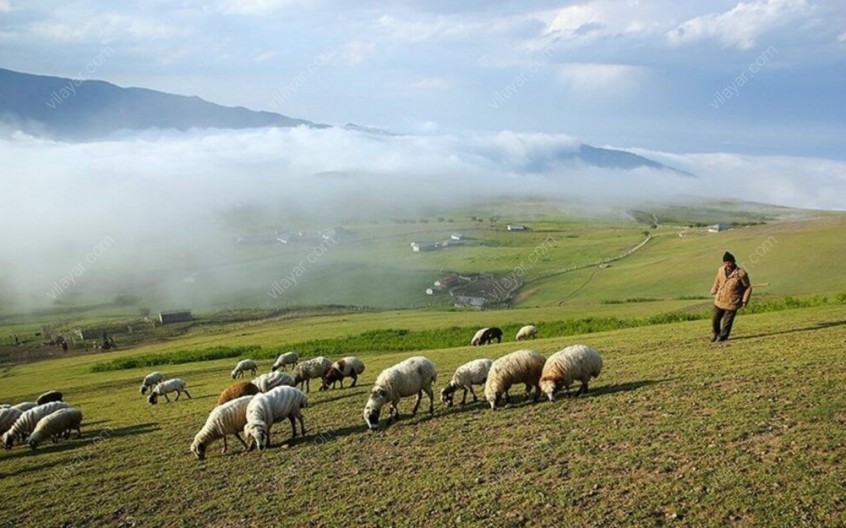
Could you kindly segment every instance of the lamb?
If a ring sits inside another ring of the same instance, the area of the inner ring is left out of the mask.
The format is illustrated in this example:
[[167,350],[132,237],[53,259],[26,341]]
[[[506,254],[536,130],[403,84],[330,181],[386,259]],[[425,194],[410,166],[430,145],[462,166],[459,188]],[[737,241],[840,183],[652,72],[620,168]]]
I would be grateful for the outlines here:
[[254,361],[249,359],[246,359],[239,362],[234,369],[231,374],[232,380],[243,376],[246,371],[250,371],[253,377],[255,376],[258,369],[257,365]]
[[501,343],[503,333],[501,329],[494,327],[485,330],[482,334],[480,338],[479,344],[482,345],[492,343],[495,338],[497,343]]
[[0,435],[1,435],[10,429],[18,418],[24,413],[15,407],[7,406],[0,410]]
[[158,398],[160,396],[164,396],[167,402],[171,403],[167,393],[176,392],[177,394],[175,399],[177,402],[183,391],[190,400],[192,398],[185,387],[187,385],[183,379],[175,378],[158,383],[152,390],[148,398],[148,402],[153,405],[157,404]]
[[252,383],[257,386],[261,393],[265,393],[276,387],[285,385],[290,386],[295,386],[294,378],[285,372],[275,371],[274,372],[263,374],[253,379]]
[[23,441],[35,428],[39,420],[55,411],[69,407],[67,403],[63,402],[51,402],[43,405],[34,407],[23,413],[20,416],[8,430],[3,434],[2,441],[6,449],[11,449],[15,441]]
[[430,400],[430,415],[434,414],[433,396],[431,385],[437,378],[436,367],[432,361],[422,356],[417,356],[405,360],[400,363],[382,371],[377,378],[364,410],[364,418],[369,430],[377,430],[381,409],[386,403],[390,403],[388,424],[399,417],[398,404],[402,397],[417,395],[412,414],[416,414],[422,399],[422,393],[426,393]]
[[287,418],[289,419],[292,427],[292,438],[297,437],[296,423],[295,419],[299,420],[303,437],[305,432],[302,410],[308,406],[308,398],[302,391],[294,387],[280,386],[266,393],[255,396],[246,409],[247,423],[243,431],[248,438],[250,450],[257,445],[261,452],[271,444],[271,428],[273,424]]
[[151,389],[164,380],[163,376],[160,372],[156,371],[149,374],[143,379],[140,389],[141,395],[146,394],[147,390]]
[[490,330],[486,327],[479,330],[475,333],[473,338],[471,340],[470,344],[473,346],[477,346],[481,344],[481,340],[484,333]]
[[77,431],[77,438],[81,438],[81,428],[82,414],[80,410],[76,408],[65,408],[52,413],[39,420],[34,430],[30,435],[27,442],[32,450],[36,450],[38,445],[48,438],[52,438],[55,443],[62,435],[66,440],[74,429]]
[[508,392],[512,385],[522,383],[526,385],[526,396],[535,388],[534,401],[540,397],[540,388],[539,384],[546,358],[537,352],[530,350],[520,350],[502,357],[493,362],[485,386],[485,397],[492,409],[495,409],[500,399],[504,395],[507,404],[509,396]]
[[310,392],[309,380],[315,378],[322,378],[326,371],[331,367],[332,363],[327,357],[320,356],[298,364],[294,367],[293,372],[295,385],[300,385],[301,390],[304,384],[307,392]]
[[351,377],[353,381],[350,387],[355,387],[358,377],[365,369],[363,362],[355,356],[348,356],[332,364],[323,376],[322,381],[321,391],[329,389],[329,383],[334,388],[336,382],[340,381],[342,389],[344,377]]
[[294,351],[290,351],[279,355],[272,367],[272,371],[276,371],[281,368],[281,369],[285,370],[286,366],[289,365],[296,366],[299,360],[298,353]]
[[478,401],[477,396],[473,389],[472,385],[484,385],[487,379],[490,368],[493,362],[491,359],[477,359],[464,364],[457,368],[451,380],[441,392],[441,400],[448,408],[453,405],[454,392],[460,388],[463,388],[463,397],[460,405],[465,406],[468,389],[472,395],[474,403]]
[[581,385],[576,393],[576,397],[587,392],[589,379],[597,377],[600,373],[604,362],[596,350],[585,345],[574,345],[557,352],[548,358],[544,367],[539,385],[550,401],[554,401],[555,393],[563,387],[569,392],[570,385],[576,380],[580,381]]
[[205,459],[207,446],[218,439],[223,439],[223,453],[228,452],[228,446],[226,436],[230,434],[234,435],[247,450],[247,445],[240,434],[247,422],[246,411],[249,403],[253,400],[253,396],[248,395],[231,400],[214,408],[210,413],[204,425],[195,436],[190,448],[192,453],[201,461]]
[[220,395],[217,401],[217,405],[219,406],[229,401],[245,396],[252,396],[260,392],[259,388],[253,383],[249,381],[241,381],[229,386]]
[[536,326],[532,325],[528,325],[521,327],[516,336],[516,340],[519,341],[525,340],[530,338],[532,339],[536,338],[538,330]]
[[62,401],[64,395],[60,392],[54,390],[43,393],[39,396],[36,400],[37,405],[41,405],[47,403],[57,401]]

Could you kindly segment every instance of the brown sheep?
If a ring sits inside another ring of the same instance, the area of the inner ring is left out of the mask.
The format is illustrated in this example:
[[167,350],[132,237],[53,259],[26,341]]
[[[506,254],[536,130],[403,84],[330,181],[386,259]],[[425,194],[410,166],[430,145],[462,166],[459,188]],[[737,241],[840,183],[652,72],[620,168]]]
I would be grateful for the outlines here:
[[221,393],[217,401],[217,405],[221,405],[231,400],[244,396],[249,396],[261,393],[258,387],[250,381],[241,381],[230,386]]

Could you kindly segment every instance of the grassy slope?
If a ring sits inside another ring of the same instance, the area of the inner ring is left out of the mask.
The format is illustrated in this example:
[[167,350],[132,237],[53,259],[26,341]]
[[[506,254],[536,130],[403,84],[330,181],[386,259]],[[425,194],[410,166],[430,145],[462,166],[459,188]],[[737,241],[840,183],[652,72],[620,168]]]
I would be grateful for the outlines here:
[[[435,419],[409,416],[377,435],[364,432],[361,413],[369,385],[379,371],[405,355],[361,355],[368,366],[360,387],[312,394],[305,421],[310,435],[285,449],[278,444],[290,434],[286,424],[276,427],[276,447],[263,454],[212,454],[206,464],[198,464],[186,449],[228,379],[232,360],[180,366],[167,373],[188,378],[194,400],[151,407],[136,392],[142,372],[91,374],[86,369],[89,357],[72,362],[58,360],[17,367],[3,372],[0,401],[24,399],[46,388],[59,387],[85,412],[86,437],[32,453],[20,447],[0,454],[1,518],[15,525],[103,525],[135,520],[142,525],[346,525],[605,526],[617,524],[656,526],[670,521],[691,526],[837,526],[846,518],[844,497],[846,426],[846,371],[841,345],[846,339],[842,308],[827,307],[739,317],[734,342],[718,348],[706,343],[707,321],[658,326],[563,339],[540,339],[531,345],[546,354],[575,341],[594,345],[602,351],[606,366],[588,398],[514,407],[494,412],[476,406],[447,412],[438,404]],[[457,365],[481,354],[499,356],[517,348],[512,342],[480,349],[466,348],[426,352],[438,364],[441,388]],[[190,343],[272,337],[275,331],[268,324],[243,326],[224,335],[195,337]],[[330,327],[302,320],[286,330],[304,335]],[[415,314],[382,314],[382,326],[397,326]],[[373,314],[362,314],[350,323],[361,329]],[[644,309],[640,304],[609,309]],[[400,408],[407,413],[412,402],[404,401]],[[91,440],[105,430],[103,442]],[[454,318],[477,314],[442,314]]]

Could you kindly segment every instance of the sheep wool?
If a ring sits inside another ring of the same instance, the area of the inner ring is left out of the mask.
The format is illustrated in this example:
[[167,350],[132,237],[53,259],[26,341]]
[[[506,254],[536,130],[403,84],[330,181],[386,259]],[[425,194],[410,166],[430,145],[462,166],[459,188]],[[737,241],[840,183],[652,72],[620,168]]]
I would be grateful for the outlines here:
[[60,392],[54,390],[43,393],[39,396],[36,400],[37,405],[42,405],[46,403],[58,401],[62,401],[64,395]]
[[516,340],[520,341],[528,339],[534,339],[537,335],[538,330],[536,326],[532,325],[527,325],[520,328],[516,335]]
[[323,376],[323,382],[320,390],[327,390],[330,383],[334,389],[336,382],[340,381],[342,389],[344,377],[351,377],[353,380],[351,387],[355,387],[358,377],[365,369],[364,363],[358,358],[354,356],[348,356],[332,364]]
[[80,410],[76,408],[64,408],[56,411],[39,420],[34,430],[30,435],[27,442],[31,449],[35,450],[41,442],[49,438],[56,440],[61,436],[68,438],[70,431],[77,430],[77,438],[81,438],[81,428],[82,414]]
[[147,375],[143,380],[140,389],[141,395],[146,394],[147,390],[151,389],[164,380],[163,376],[160,372],[156,371]]
[[437,371],[433,362],[427,358],[420,356],[416,356],[405,360],[381,372],[377,378],[364,410],[364,419],[369,429],[377,430],[381,409],[386,403],[390,403],[388,424],[399,417],[398,404],[401,398],[410,396],[417,395],[412,414],[416,414],[424,392],[428,395],[430,402],[429,414],[434,415],[433,395],[431,385],[437,378]]
[[239,362],[234,369],[231,374],[232,379],[235,379],[239,377],[243,377],[245,372],[250,371],[253,376],[255,376],[258,369],[257,365],[252,359],[246,359]]
[[480,345],[482,337],[489,329],[487,327],[485,328],[479,329],[474,335],[474,336],[471,340],[470,344],[473,346],[476,346]]
[[254,396],[242,396],[215,407],[210,413],[204,425],[195,436],[190,448],[192,453],[200,460],[205,460],[207,446],[219,439],[223,439],[223,453],[227,452],[228,448],[226,436],[231,434],[235,436],[246,450],[247,446],[240,434],[247,422],[246,415],[247,407]]
[[537,352],[530,350],[520,350],[502,357],[494,361],[489,372],[487,381],[485,385],[485,397],[491,406],[491,409],[495,409],[501,397],[505,396],[506,404],[509,396],[508,392],[512,385],[523,383],[526,387],[527,396],[533,387],[535,391],[534,398],[536,402],[540,395],[540,388],[539,384],[546,358]]
[[550,401],[554,401],[555,393],[563,387],[567,392],[574,381],[578,381],[582,384],[576,394],[578,396],[587,392],[589,379],[598,377],[602,369],[603,362],[601,357],[596,350],[585,345],[574,345],[557,352],[548,358],[544,366],[540,382],[541,390],[546,394]]
[[230,386],[221,393],[217,401],[217,405],[221,405],[231,400],[245,396],[251,396],[259,393],[260,391],[258,387],[250,381],[241,381]]
[[303,437],[305,432],[302,410],[308,406],[308,398],[302,391],[294,387],[280,386],[264,394],[259,394],[250,401],[246,411],[247,421],[244,431],[250,446],[257,445],[259,450],[263,450],[271,444],[271,429],[273,424],[288,418],[291,424],[293,433],[292,437],[297,437],[296,424],[296,419],[299,420]]
[[14,407],[9,406],[0,410],[0,435],[1,435],[10,429],[18,418],[24,413],[22,411]]
[[299,385],[302,390],[304,384],[307,392],[310,392],[309,380],[322,378],[326,371],[331,367],[332,363],[328,358],[321,356],[297,364],[293,370],[293,374],[295,385]]
[[295,386],[294,378],[286,373],[278,370],[270,373],[263,374],[253,379],[252,383],[256,385],[261,393],[265,393],[279,386]]
[[11,407],[17,409],[23,413],[39,405],[35,402],[21,402]]
[[23,441],[35,428],[39,420],[55,411],[69,407],[67,403],[63,402],[51,402],[43,405],[34,407],[23,413],[7,431],[3,434],[2,441],[6,449],[10,449],[13,445],[15,441]]
[[487,379],[490,368],[493,362],[491,359],[476,359],[462,365],[456,369],[451,380],[441,392],[441,401],[450,408],[453,404],[453,398],[456,390],[463,387],[463,396],[461,405],[465,405],[468,389],[472,395],[474,403],[478,401],[478,397],[473,389],[473,385],[484,385]]
[[279,355],[277,359],[274,363],[272,367],[272,371],[276,371],[280,368],[284,370],[288,364],[294,366],[298,363],[299,359],[298,353],[294,351],[290,351]]
[[157,404],[158,398],[160,396],[164,396],[167,402],[171,402],[168,396],[168,393],[174,392],[178,393],[175,399],[177,402],[183,391],[190,400],[192,398],[186,388],[186,382],[183,380],[178,378],[174,378],[158,383],[153,389],[148,397],[148,402],[153,405]]

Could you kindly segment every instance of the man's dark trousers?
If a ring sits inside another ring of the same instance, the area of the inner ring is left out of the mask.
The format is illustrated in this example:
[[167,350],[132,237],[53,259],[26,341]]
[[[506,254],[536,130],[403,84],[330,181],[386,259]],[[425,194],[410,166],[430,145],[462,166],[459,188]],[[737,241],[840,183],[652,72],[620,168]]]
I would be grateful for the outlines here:
[[737,310],[727,310],[720,308],[715,305],[714,307],[712,319],[712,340],[726,341],[729,337]]

